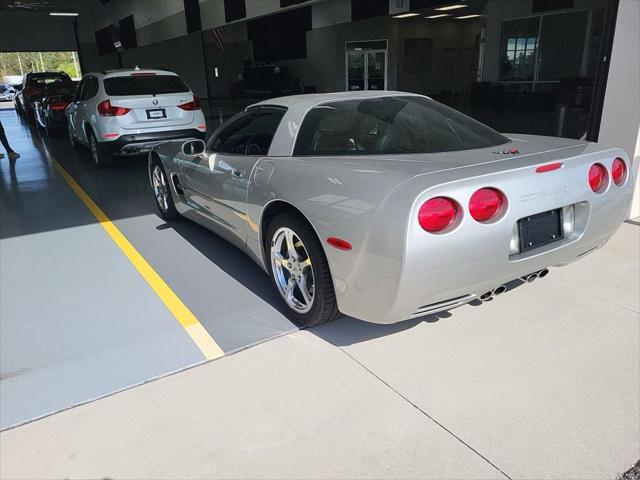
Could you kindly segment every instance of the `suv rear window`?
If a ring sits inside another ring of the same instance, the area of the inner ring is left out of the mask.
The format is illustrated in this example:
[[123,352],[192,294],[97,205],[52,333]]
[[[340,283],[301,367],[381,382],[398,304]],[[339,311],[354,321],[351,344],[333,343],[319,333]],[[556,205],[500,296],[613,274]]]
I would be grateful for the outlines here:
[[123,76],[104,78],[104,85],[107,95],[116,96],[145,95],[160,94],[181,93],[190,91],[180,77],[173,75],[146,75],[142,76]]
[[28,77],[27,84],[32,85],[39,84],[37,85],[43,86],[54,83],[58,82],[60,83],[71,84],[73,83],[71,79],[67,74],[61,73],[54,73],[50,74],[33,74]]
[[508,143],[509,139],[488,127],[453,109],[423,97],[415,96],[398,96],[325,103],[313,108],[308,112],[300,128],[293,155],[338,155],[431,153],[485,148]]

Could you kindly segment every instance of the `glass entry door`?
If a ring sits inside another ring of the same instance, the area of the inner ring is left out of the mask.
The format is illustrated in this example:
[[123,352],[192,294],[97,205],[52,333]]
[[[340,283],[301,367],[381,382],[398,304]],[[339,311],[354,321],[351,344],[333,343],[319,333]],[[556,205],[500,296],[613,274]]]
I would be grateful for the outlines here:
[[346,89],[349,91],[372,90],[386,90],[387,84],[387,49],[357,49],[357,50],[346,50]]

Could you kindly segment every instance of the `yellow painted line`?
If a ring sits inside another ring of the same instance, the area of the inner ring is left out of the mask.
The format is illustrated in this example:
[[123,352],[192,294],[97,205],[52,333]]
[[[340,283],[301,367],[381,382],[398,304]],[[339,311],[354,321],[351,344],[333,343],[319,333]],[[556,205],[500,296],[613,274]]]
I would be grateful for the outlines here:
[[49,156],[55,168],[95,217],[111,238],[118,246],[171,312],[207,359],[214,359],[224,356],[224,352],[193,314],[153,268],[74,179],[55,158]]

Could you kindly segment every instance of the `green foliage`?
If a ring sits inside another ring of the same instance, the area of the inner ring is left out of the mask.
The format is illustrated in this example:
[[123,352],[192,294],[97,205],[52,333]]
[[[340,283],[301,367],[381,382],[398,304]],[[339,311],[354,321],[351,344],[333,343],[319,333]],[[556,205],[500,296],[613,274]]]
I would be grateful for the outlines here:
[[81,75],[79,64],[76,52],[0,52],[0,79],[5,76],[19,76],[29,72],[56,71],[63,71],[73,78],[79,78]]

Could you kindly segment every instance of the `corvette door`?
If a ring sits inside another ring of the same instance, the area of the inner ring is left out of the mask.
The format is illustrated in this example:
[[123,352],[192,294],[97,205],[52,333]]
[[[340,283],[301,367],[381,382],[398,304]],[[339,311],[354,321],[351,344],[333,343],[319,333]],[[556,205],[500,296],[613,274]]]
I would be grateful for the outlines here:
[[183,164],[182,175],[189,201],[196,209],[201,222],[218,231],[223,230],[225,236],[234,242],[245,244],[248,230],[246,201],[250,178],[254,166],[262,157],[266,156],[274,134],[284,114],[283,110],[271,108],[259,108],[240,114],[214,134],[209,141],[205,153]]

